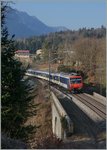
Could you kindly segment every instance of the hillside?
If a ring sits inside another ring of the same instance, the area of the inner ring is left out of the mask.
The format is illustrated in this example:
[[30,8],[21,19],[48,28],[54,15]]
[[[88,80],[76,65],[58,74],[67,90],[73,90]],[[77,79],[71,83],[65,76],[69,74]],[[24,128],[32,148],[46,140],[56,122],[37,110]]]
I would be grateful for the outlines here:
[[37,18],[33,16],[28,15],[26,12],[21,12],[15,9],[9,8],[7,15],[6,25],[8,28],[8,30],[10,34],[11,35],[15,34],[15,38],[25,38],[27,37],[41,35],[46,34],[51,32],[62,31],[67,30],[67,28],[63,27],[50,27],[45,24]]

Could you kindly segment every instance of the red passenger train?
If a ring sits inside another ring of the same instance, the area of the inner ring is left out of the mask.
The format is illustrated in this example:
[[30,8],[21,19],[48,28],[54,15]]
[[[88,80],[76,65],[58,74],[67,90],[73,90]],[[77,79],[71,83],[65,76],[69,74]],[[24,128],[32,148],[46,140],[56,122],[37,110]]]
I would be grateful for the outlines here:
[[75,73],[68,74],[60,73],[51,73],[43,71],[34,70],[32,69],[28,69],[26,73],[26,75],[32,76],[42,79],[49,81],[58,85],[65,88],[71,92],[82,92],[83,86],[83,81],[81,76]]

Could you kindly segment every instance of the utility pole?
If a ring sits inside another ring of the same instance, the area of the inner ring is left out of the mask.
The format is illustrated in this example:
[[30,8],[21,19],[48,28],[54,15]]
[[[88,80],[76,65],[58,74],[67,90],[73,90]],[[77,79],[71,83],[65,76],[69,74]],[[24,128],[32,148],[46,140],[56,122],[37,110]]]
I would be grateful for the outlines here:
[[50,50],[49,48],[49,51],[48,55],[49,53],[48,57],[48,61],[49,67],[48,65],[49,69],[49,100],[50,98],[51,93],[50,80],[50,70],[51,72],[50,67]]
[[[51,68],[50,67],[51,67],[51,64],[50,63],[51,63],[51,59],[50,58],[51,57],[51,54],[50,54],[50,46],[49,47],[48,53],[49,55],[48,55],[48,64],[50,65],[48,67],[49,67],[49,99],[50,99],[50,95],[51,95],[51,87],[50,87],[50,73],[51,73]],[[53,49],[53,43],[52,43],[52,49]],[[49,45],[50,45],[50,44]]]
[[102,96],[102,72],[103,74],[102,62],[100,61],[101,62],[99,66],[99,70],[100,78],[100,93]]

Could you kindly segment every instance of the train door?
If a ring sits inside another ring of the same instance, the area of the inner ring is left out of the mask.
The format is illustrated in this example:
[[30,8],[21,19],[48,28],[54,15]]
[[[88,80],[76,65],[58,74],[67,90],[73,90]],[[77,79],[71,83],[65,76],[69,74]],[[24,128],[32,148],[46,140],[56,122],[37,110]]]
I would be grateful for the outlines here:
[[71,82],[70,84],[70,78],[68,78],[67,85],[68,90],[70,91],[70,86]]

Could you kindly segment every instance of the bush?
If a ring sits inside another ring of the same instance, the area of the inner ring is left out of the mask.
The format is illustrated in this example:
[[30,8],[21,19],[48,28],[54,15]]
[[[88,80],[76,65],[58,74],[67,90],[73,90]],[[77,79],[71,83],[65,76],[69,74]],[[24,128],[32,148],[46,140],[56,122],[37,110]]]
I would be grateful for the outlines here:
[[65,117],[61,117],[61,121],[62,127],[65,131],[66,130],[68,129],[68,123]]
[[51,134],[50,135],[40,138],[36,139],[35,144],[37,145],[33,148],[38,149],[52,149],[61,148],[62,142],[63,141],[55,136],[56,135]]

